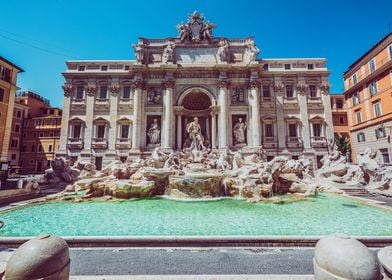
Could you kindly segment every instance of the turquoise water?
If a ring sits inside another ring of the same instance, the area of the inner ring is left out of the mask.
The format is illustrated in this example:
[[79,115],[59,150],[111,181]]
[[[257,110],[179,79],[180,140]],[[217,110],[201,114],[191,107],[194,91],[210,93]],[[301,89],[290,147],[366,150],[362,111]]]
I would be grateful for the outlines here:
[[245,201],[227,199],[215,201],[184,202],[165,199],[126,200],[122,201],[73,203],[69,202],[55,202],[33,205],[6,212],[0,213],[0,219],[5,222],[5,226],[0,231],[0,236],[33,236],[43,233],[55,234],[65,236],[142,236],[171,235],[185,236],[194,235],[198,236],[211,235],[223,236],[228,235],[325,235],[337,232],[345,233],[350,235],[379,236],[387,236],[392,235],[392,211],[371,207],[354,200],[338,196],[328,195],[319,195],[318,197],[299,202],[284,204],[260,203],[249,203]]

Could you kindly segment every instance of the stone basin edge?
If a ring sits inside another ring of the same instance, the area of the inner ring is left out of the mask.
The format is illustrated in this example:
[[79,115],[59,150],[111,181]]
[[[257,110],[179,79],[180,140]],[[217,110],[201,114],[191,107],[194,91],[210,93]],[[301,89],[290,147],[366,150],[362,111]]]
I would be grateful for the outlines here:
[[[264,236],[62,236],[66,241],[70,247],[78,248],[79,247],[314,247],[319,240],[326,236],[275,236],[268,235]],[[392,245],[392,236],[351,236],[367,246],[373,248],[379,248]],[[34,237],[0,237],[0,247],[15,248]]]

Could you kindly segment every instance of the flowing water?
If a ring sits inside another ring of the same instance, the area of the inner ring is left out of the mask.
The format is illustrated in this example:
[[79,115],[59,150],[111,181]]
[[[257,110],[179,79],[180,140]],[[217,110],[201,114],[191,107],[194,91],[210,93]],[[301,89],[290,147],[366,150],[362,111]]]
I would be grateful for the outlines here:
[[241,200],[226,199],[209,201],[178,201],[161,198],[104,202],[85,202],[81,203],[61,202],[52,202],[28,206],[14,210],[0,213],[0,219],[4,221],[5,225],[0,231],[0,236],[33,236],[43,233],[57,234],[63,236],[155,236],[159,235],[174,236],[247,235],[325,235],[337,232],[345,233],[350,235],[377,236],[392,236],[392,211],[369,206],[358,201],[340,196],[322,194],[304,201],[284,204],[260,203],[251,203]]

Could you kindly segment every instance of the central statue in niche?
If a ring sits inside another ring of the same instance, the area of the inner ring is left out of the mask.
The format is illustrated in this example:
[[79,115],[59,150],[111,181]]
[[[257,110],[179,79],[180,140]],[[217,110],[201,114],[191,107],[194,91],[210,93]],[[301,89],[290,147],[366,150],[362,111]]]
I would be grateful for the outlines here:
[[204,138],[201,132],[201,127],[198,120],[198,117],[194,117],[193,121],[188,124],[187,127],[187,131],[189,135],[189,137],[191,141],[190,150],[194,150],[195,149],[199,151],[205,150],[205,147],[203,143],[204,142]]

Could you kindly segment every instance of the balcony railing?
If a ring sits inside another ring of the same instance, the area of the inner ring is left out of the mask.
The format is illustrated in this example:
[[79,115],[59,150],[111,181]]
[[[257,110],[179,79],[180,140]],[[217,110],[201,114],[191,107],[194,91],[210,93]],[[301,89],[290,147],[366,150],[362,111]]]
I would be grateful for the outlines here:
[[326,138],[322,136],[315,136],[311,137],[311,146],[314,147],[322,148],[323,147],[327,147],[328,145]]
[[67,144],[67,148],[70,149],[82,149],[84,148],[84,144],[82,140],[82,138],[68,138]]
[[121,149],[130,149],[131,147],[131,139],[129,138],[117,138],[116,144],[116,148]]
[[287,136],[286,139],[286,143],[287,147],[294,148],[300,148],[304,145],[303,144],[301,137]]

